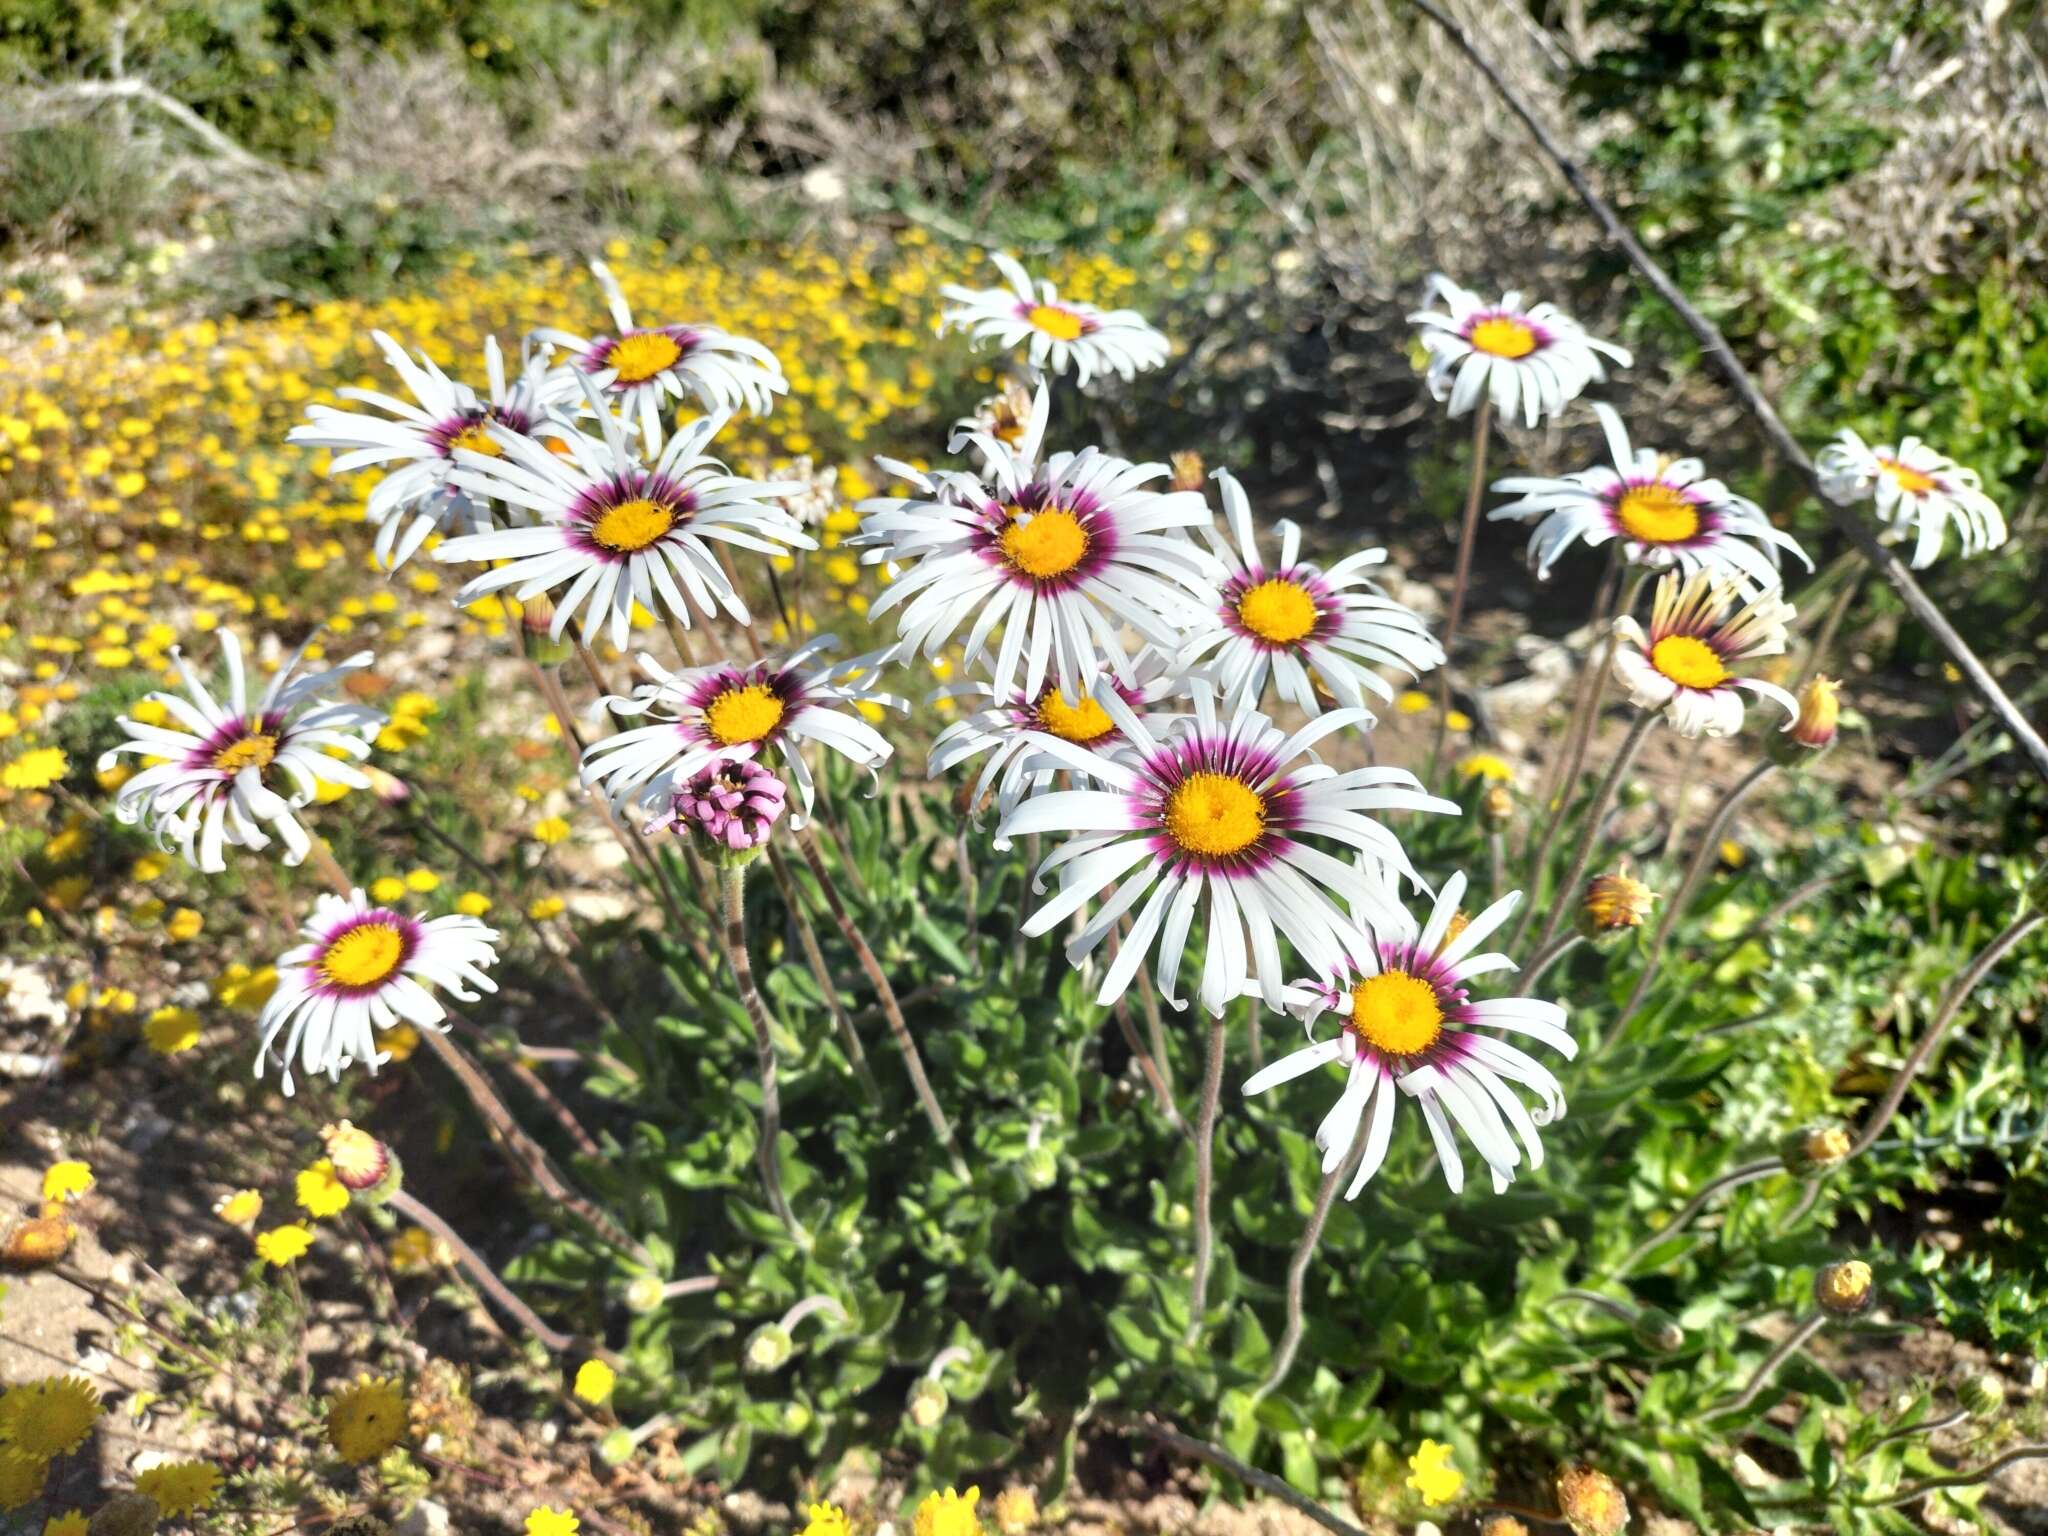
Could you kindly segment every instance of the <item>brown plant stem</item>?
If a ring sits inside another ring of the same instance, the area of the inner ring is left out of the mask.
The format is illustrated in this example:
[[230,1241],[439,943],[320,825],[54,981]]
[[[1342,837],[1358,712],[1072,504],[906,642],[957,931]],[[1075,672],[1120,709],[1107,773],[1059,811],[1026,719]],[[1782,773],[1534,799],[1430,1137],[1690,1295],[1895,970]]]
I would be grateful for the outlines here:
[[1442,637],[1444,660],[1439,673],[1437,727],[1429,761],[1428,778],[1434,779],[1446,739],[1452,696],[1451,675],[1454,664],[1453,651],[1462,620],[1469,583],[1480,506],[1484,489],[1492,403],[1490,394],[1484,394],[1474,412],[1471,480],[1463,511],[1453,587]]
[[1707,824],[1676,894],[1664,904],[1643,968],[1630,996],[1601,1040],[1600,1050],[1609,1049],[1619,1038],[1646,997],[1658,973],[1671,936],[1683,912],[1690,903],[1732,819],[1745,800],[1772,774],[1776,765],[1766,758],[1727,791]]
[[1802,1321],[1772,1351],[1738,1392],[1714,1406],[1708,1411],[1715,1414],[1732,1412],[1747,1407],[1764,1388],[1782,1364],[1807,1343],[1825,1323],[1827,1313],[1816,1311]]
[[[1548,913],[1533,949],[1539,954],[1551,943],[1567,911],[1576,907],[1583,878],[1596,850],[1602,842],[1601,828],[1616,792],[1658,716],[1651,711],[1639,711],[1593,797],[1580,830],[1570,870],[1564,881],[1548,893]],[[1542,873],[1540,864],[1532,868],[1530,884],[1533,911]],[[1524,996],[1531,979],[1525,975],[1516,995]],[[1559,812],[1556,819],[1561,822],[1564,813]]]
[[[1153,1093],[1156,1106],[1176,1131],[1185,1134],[1187,1129],[1175,1105],[1159,1064],[1141,1041],[1125,996],[1120,996],[1112,1003],[1112,1012],[1127,1045]],[[1108,961],[1113,966],[1122,941],[1122,935],[1113,929],[1108,936]]]
[[1227,1015],[1218,1011],[1210,1021],[1202,1091],[1196,1120],[1195,1143],[1196,1161],[1193,1221],[1194,1263],[1190,1288],[1190,1316],[1186,1338],[1191,1342],[1199,1336],[1205,1320],[1207,1291],[1212,1262],[1214,1238],[1211,1207],[1213,1194],[1214,1144],[1227,1037]]
[[[1592,603],[1588,652],[1577,672],[1575,697],[1563,740],[1568,750],[1551,758],[1544,772],[1541,792],[1534,804],[1547,815],[1554,801],[1564,792],[1563,770],[1571,746],[1579,741],[1600,669],[1593,657],[1611,634],[1614,602],[1620,586],[1621,552],[1619,541],[1610,541],[1610,552]],[[1526,853],[1535,840],[1534,830],[1523,840],[1522,851]]]
[[1302,1494],[1283,1479],[1249,1465],[1217,1445],[1187,1435],[1149,1418],[1130,1424],[1128,1428],[1186,1456],[1209,1465],[1286,1504],[1337,1536],[1367,1536],[1364,1531],[1330,1512],[1326,1507]]
[[661,618],[683,668],[688,669],[695,667],[694,649],[685,630],[676,618],[666,607],[661,607]]
[[1839,506],[1825,494],[1813,463],[1738,358],[1722,332],[1694,306],[1604,198],[1592,186],[1589,178],[1456,22],[1430,0],[1411,0],[1476,66],[1607,234],[1655,293],[1677,314],[1724,376],[1738,401],[1756,422],[1775,451],[1802,476],[1816,499],[1866,562],[1889,581],[1903,602],[1971,681],[2033,763],[2036,772],[2048,780],[2048,743],[2008,696],[1987,667],[1900,561],[1880,540],[1863,508]]
[[[402,1189],[391,1195],[388,1205],[444,1242],[461,1266],[485,1294],[553,1354],[567,1353],[577,1345],[575,1338],[548,1325],[498,1277],[487,1262],[444,1219],[409,1192]],[[594,1353],[616,1365],[618,1359],[605,1350],[595,1348]]]
[[931,1087],[924,1065],[895,993],[880,962],[848,912],[826,868],[815,840],[808,835],[808,827],[797,839],[807,863],[844,938],[854,952],[876,995],[925,1114],[948,1154],[955,1175],[965,1182],[971,1175],[945,1115]]
[[785,907],[797,931],[799,942],[851,1065],[862,1084],[871,1105],[879,1109],[882,1103],[880,1091],[858,1034],[840,996],[803,903],[797,883],[780,848],[771,841],[767,850],[771,870]]
[[769,1204],[798,1246],[807,1248],[811,1240],[789,1206],[781,1184],[779,1142],[781,1122],[777,1059],[773,1041],[773,1019],[753,977],[747,942],[744,911],[744,866],[728,865],[720,870],[724,918],[723,945],[741,1000],[754,1031],[759,1062],[761,1103],[758,1157]]

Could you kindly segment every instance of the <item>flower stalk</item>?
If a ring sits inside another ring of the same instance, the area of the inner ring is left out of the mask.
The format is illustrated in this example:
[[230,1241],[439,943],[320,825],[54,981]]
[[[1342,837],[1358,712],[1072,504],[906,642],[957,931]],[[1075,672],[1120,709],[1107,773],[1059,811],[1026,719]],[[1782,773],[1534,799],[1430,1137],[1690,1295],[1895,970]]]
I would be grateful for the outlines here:
[[1484,491],[1492,409],[1491,395],[1483,393],[1473,414],[1472,465],[1470,482],[1463,512],[1452,591],[1442,636],[1443,662],[1438,675],[1438,715],[1428,777],[1433,779],[1445,745],[1452,699],[1451,676],[1454,649],[1464,612],[1477,533],[1478,515]]
[[[1592,856],[1602,840],[1601,830],[1613,798],[1658,716],[1645,710],[1638,713],[1592,799],[1583,822],[1569,874],[1551,893],[1547,916],[1533,949],[1541,955],[1556,935],[1567,911],[1573,909]],[[1541,873],[1540,856],[1546,853],[1556,828],[1565,818],[1561,811],[1554,816],[1539,853],[1539,863],[1531,870],[1532,884]],[[1515,995],[1526,996],[1533,979],[1525,973]],[[1524,915],[1523,923],[1534,910],[1533,903]],[[1512,944],[1520,941],[1520,924]]]
[[723,944],[742,1004],[753,1026],[759,1061],[761,1102],[758,1158],[768,1202],[794,1242],[807,1249],[811,1239],[791,1210],[781,1185],[779,1140],[782,1127],[777,1064],[773,1041],[773,1021],[753,976],[747,945],[744,911],[744,864],[732,861],[720,870],[724,919]]
[[1227,1033],[1227,1016],[1221,1012],[1211,1016],[1203,1082],[1195,1130],[1196,1171],[1193,1228],[1195,1251],[1190,1290],[1190,1316],[1186,1338],[1191,1342],[1199,1336],[1205,1320],[1207,1292],[1212,1262],[1214,1238],[1212,1216],[1214,1145]]

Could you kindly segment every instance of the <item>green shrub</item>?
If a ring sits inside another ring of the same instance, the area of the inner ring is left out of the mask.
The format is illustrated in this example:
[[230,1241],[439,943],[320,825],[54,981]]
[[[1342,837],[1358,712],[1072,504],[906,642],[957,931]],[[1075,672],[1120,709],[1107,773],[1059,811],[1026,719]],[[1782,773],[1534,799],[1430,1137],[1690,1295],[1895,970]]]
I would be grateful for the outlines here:
[[0,135],[0,251],[123,242],[149,217],[157,202],[155,187],[140,159],[126,152],[102,125],[89,120],[35,127]]

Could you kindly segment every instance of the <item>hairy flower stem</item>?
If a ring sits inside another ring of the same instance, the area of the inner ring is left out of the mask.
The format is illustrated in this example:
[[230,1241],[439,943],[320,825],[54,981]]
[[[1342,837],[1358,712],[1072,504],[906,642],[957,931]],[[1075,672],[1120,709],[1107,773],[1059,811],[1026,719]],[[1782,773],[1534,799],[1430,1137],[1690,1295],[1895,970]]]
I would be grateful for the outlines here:
[[[1567,750],[1551,758],[1544,773],[1541,792],[1535,802],[1538,811],[1547,814],[1555,801],[1568,796],[1571,779],[1575,778],[1583,750],[1582,734],[1592,706],[1595,689],[1604,669],[1596,663],[1594,654],[1611,636],[1614,603],[1620,585],[1621,559],[1619,542],[1610,544],[1610,552],[1589,613],[1589,648],[1585,661],[1578,669],[1572,710],[1562,740]],[[1521,845],[1525,855],[1534,843],[1537,835],[1533,825]],[[1571,765],[1569,778],[1564,771],[1568,760]]]
[[[1136,971],[1141,1010],[1145,1014],[1151,1058],[1160,1074],[1168,1104],[1175,1103],[1172,1068],[1158,998],[1148,971],[1142,966]],[[1176,1106],[1173,1117],[1177,1125],[1184,1125]]]
[[664,607],[661,613],[662,620],[683,668],[687,669],[696,667],[693,647],[686,631],[673,614]]
[[826,867],[818,847],[807,827],[797,838],[808,865],[841,932],[874,989],[917,1096],[936,1135],[948,1153],[954,1174],[964,1182],[970,1179],[968,1167],[932,1087],[896,995],[881,964],[849,914]]
[[1483,394],[1474,413],[1471,478],[1462,518],[1453,586],[1442,636],[1443,661],[1438,678],[1438,718],[1426,779],[1433,780],[1445,746],[1452,698],[1451,678],[1454,648],[1464,611],[1477,532],[1478,515],[1484,490],[1492,406],[1491,397]]
[[[1575,908],[1586,871],[1602,840],[1601,829],[1616,792],[1658,716],[1651,711],[1639,712],[1593,797],[1582,824],[1570,870],[1564,881],[1550,892],[1546,903],[1548,914],[1533,949],[1540,954],[1554,938],[1567,912]],[[1540,889],[1538,883],[1542,870],[1540,862],[1531,869],[1531,897]],[[1524,975],[1515,995],[1525,996],[1532,979]],[[1562,810],[1554,818],[1555,824],[1564,821]],[[1546,850],[1551,837],[1546,833]]]
[[841,1039],[841,1043],[871,1105],[879,1109],[883,1100],[858,1033],[841,999],[802,900],[798,886],[779,847],[771,842],[767,849],[770,867],[780,895],[795,927],[807,963]]
[[724,917],[723,944],[740,998],[753,1027],[759,1061],[761,1102],[758,1156],[768,1202],[792,1238],[800,1247],[808,1248],[811,1239],[790,1208],[781,1185],[779,1140],[781,1123],[777,1060],[773,1040],[773,1022],[753,976],[747,945],[744,909],[744,866],[728,865],[720,871]]
[[1665,1225],[1638,1244],[1614,1269],[1613,1278],[1617,1281],[1625,1280],[1644,1256],[1685,1229],[1714,1197],[1726,1191],[1782,1172],[1786,1168],[1783,1158],[1774,1156],[1744,1165],[1718,1177],[1705,1186]]
[[1559,935],[1546,947],[1533,956],[1523,969],[1520,979],[1523,996],[1537,986],[1548,969],[1583,940],[1583,935],[1575,931],[1569,931]]
[[1868,1150],[1897,1114],[1911,1086],[1970,993],[2001,958],[2048,919],[2048,913],[2024,911],[1986,945],[1953,982],[1915,1048],[1895,1076],[1884,1097],[1858,1137],[1849,1155],[1854,1157]]
[[1186,1337],[1191,1343],[1199,1336],[1204,1324],[1214,1239],[1211,1208],[1213,1192],[1214,1144],[1227,1037],[1227,1014],[1220,1012],[1211,1017],[1202,1092],[1197,1116],[1195,1140],[1196,1163],[1193,1232],[1195,1251],[1190,1291],[1190,1318]]
[[1708,1411],[1715,1414],[1733,1412],[1746,1407],[1759,1395],[1782,1364],[1807,1343],[1826,1321],[1826,1313],[1817,1311],[1798,1324],[1764,1361],[1741,1390]]
[[1371,1123],[1370,1116],[1362,1116],[1345,1155],[1321,1179],[1312,1209],[1291,1257],[1286,1282],[1286,1320],[1282,1336],[1276,1345],[1268,1374],[1253,1396],[1254,1405],[1281,1386],[1294,1362],[1305,1327],[1305,1279],[1339,1189],[1357,1168]]
[[1829,609],[1821,629],[1815,640],[1806,660],[1804,674],[1810,677],[1820,672],[1825,664],[1841,625],[1860,592],[1869,573],[1866,567],[1858,571],[1847,581]]
[[[1186,1127],[1175,1105],[1159,1064],[1141,1041],[1126,996],[1119,996],[1112,1004],[1112,1013],[1131,1053],[1152,1091],[1156,1105],[1161,1113],[1176,1130],[1185,1134]],[[1113,930],[1108,936],[1110,964],[1114,965],[1122,937]]]
[[1124,1426],[1180,1453],[1217,1469],[1286,1504],[1336,1536],[1366,1536],[1365,1532],[1300,1492],[1284,1479],[1245,1463],[1220,1446],[1188,1436],[1157,1421],[1148,1419]]
[[[575,1338],[548,1325],[498,1277],[487,1262],[445,1220],[408,1191],[401,1189],[390,1197],[387,1207],[422,1227],[444,1242],[462,1267],[486,1295],[552,1353],[564,1354],[576,1346]],[[601,1348],[591,1352],[616,1364],[616,1357]]]
[[1640,975],[1630,996],[1599,1044],[1603,1052],[1617,1041],[1647,996],[1659,970],[1670,938],[1678,921],[1691,901],[1734,816],[1744,802],[1769,776],[1777,766],[1767,759],[1760,762],[1725,793],[1702,834],[1677,892],[1664,906]]

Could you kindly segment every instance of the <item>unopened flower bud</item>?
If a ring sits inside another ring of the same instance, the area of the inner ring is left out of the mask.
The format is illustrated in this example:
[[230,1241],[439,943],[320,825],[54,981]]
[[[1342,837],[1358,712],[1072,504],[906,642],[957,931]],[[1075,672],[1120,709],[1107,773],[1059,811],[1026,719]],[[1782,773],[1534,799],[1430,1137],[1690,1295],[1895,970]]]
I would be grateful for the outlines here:
[[1555,1493],[1561,1517],[1576,1536],[1618,1536],[1628,1525],[1629,1509],[1625,1495],[1612,1478],[1593,1468],[1568,1463],[1559,1469],[1555,1478]]
[[1848,1157],[1853,1147],[1853,1140],[1847,1130],[1839,1126],[1818,1126],[1803,1129],[1786,1138],[1780,1150],[1790,1172],[1805,1173],[1838,1164]]
[[1023,1175],[1027,1184],[1033,1189],[1042,1191],[1051,1188],[1058,1180],[1059,1169],[1057,1155],[1051,1148],[1041,1145],[1028,1149],[1021,1160]]
[[1597,875],[1588,885],[1580,910],[1580,927],[1589,937],[1641,927],[1648,917],[1658,896],[1646,885],[1623,870]]
[[360,1193],[374,1187],[385,1177],[390,1159],[384,1144],[374,1136],[346,1120],[324,1126],[320,1136],[337,1181],[353,1193]]
[[1183,450],[1169,455],[1170,475],[1169,490],[1173,492],[1199,492],[1203,489],[1205,477],[1205,465],[1201,453],[1190,450]]
[[520,619],[522,640],[528,657],[540,666],[560,665],[573,653],[573,645],[551,633],[557,612],[556,607],[545,593],[522,600]]
[[89,1536],[152,1536],[161,1518],[160,1507],[155,1499],[139,1493],[129,1492],[114,1495],[92,1516],[88,1524]]
[[1480,802],[1480,812],[1490,828],[1501,828],[1507,826],[1513,819],[1515,808],[1512,792],[1504,784],[1490,784],[1483,793]]
[[[358,768],[370,781],[370,787],[379,801],[388,806],[397,806],[411,797],[411,789],[402,779],[372,764],[362,764]],[[330,1527],[330,1533],[336,1528]]]
[[663,1303],[665,1287],[659,1278],[650,1274],[642,1274],[634,1277],[627,1285],[624,1292],[624,1301],[630,1311],[643,1315],[657,1310]]
[[598,1456],[608,1466],[616,1467],[631,1459],[638,1446],[631,1431],[623,1427],[618,1427],[609,1431],[598,1444]]
[[1007,1489],[997,1496],[993,1506],[994,1522],[1001,1536],[1022,1536],[1037,1524],[1040,1514],[1034,1491],[1027,1486],[1015,1486]]
[[1874,1301],[1876,1294],[1871,1267],[1860,1259],[1828,1264],[1817,1273],[1814,1288],[1816,1302],[1825,1312],[1838,1317],[1855,1316],[1868,1309]]
[[1799,711],[1792,725],[1783,735],[1805,748],[1817,750],[1831,745],[1837,733],[1839,718],[1839,682],[1817,675],[1807,683],[1798,696]]
[[785,809],[787,791],[780,778],[760,763],[748,758],[722,758],[715,761],[673,792],[668,810],[645,828],[649,833],[671,829],[691,835],[714,861],[728,868],[742,865],[756,858]]
[[1685,1333],[1677,1319],[1667,1312],[1657,1308],[1644,1308],[1638,1316],[1634,1328],[1635,1337],[1646,1349],[1665,1354],[1676,1352],[1685,1345]]
[[920,1429],[933,1429],[944,1417],[949,1407],[950,1400],[948,1392],[940,1382],[924,1376],[914,1384],[907,1400],[906,1413],[914,1426]]
[[1959,1403],[1973,1416],[1981,1418],[1995,1414],[2003,1407],[2005,1400],[2005,1385],[2002,1378],[1988,1371],[1969,1371],[1959,1376],[1954,1384]]
[[782,1421],[783,1433],[793,1436],[802,1434],[809,1428],[814,1418],[813,1411],[805,1404],[793,1401],[785,1404],[782,1413]]
[[1529,1536],[1528,1528],[1518,1519],[1511,1515],[1501,1514],[1487,1519],[1481,1527],[1481,1536]]
[[746,1369],[756,1372],[774,1371],[787,1362],[793,1351],[793,1341],[788,1331],[776,1324],[767,1324],[755,1330],[747,1341],[744,1358]]

